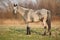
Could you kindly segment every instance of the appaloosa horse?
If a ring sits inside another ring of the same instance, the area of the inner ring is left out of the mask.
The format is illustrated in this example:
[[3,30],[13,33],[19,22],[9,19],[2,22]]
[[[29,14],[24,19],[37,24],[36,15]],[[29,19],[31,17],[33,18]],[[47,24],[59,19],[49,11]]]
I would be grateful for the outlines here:
[[46,29],[48,26],[48,32],[50,36],[51,34],[51,30],[50,32],[51,28],[51,14],[50,10],[45,9],[35,10],[26,8],[19,6],[16,4],[14,4],[13,11],[14,14],[19,13],[21,15],[25,22],[27,27],[27,35],[31,34],[30,28],[29,25],[30,22],[42,21],[44,28],[44,35],[46,35]]

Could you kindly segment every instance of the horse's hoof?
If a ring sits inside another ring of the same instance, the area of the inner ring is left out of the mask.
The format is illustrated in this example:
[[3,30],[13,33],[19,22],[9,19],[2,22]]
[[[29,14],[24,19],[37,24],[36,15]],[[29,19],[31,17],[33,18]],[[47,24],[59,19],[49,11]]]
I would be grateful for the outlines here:
[[41,35],[45,36],[47,34],[45,33]]
[[27,33],[26,35],[31,35],[31,33]]
[[51,32],[48,34],[51,35]]
[[25,34],[28,35],[32,35],[30,34]]

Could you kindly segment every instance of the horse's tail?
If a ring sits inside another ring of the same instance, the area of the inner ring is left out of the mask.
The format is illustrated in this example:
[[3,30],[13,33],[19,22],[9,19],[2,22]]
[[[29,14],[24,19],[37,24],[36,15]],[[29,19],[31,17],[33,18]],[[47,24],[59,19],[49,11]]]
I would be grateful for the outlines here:
[[50,33],[51,27],[51,13],[48,9],[47,14],[47,18],[48,30]]

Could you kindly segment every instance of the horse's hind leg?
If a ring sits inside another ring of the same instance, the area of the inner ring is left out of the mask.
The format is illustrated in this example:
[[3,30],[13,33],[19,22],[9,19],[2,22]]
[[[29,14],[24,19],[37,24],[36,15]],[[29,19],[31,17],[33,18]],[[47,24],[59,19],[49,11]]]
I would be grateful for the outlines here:
[[51,21],[49,20],[47,20],[48,28],[49,35],[51,35]]
[[48,19],[44,18],[43,20],[44,30],[44,34],[42,35],[46,35],[46,34],[47,30],[46,32],[47,28],[47,24],[46,20]]
[[48,13],[47,21],[46,21],[48,25],[48,30],[50,36],[51,34],[51,15],[52,14]]

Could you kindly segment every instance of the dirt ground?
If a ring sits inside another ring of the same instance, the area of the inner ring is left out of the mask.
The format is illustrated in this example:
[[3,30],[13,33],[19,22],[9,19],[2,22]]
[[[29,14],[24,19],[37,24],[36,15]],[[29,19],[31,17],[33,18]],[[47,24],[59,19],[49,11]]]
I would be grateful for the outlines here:
[[[26,25],[22,19],[22,21],[18,20],[11,19],[13,20],[7,19],[9,20],[0,20],[0,25],[12,26],[14,25],[15,26],[22,26],[26,27]],[[36,28],[43,27],[42,22],[37,22],[33,23],[30,23],[30,26]],[[60,20],[55,20],[51,22],[51,26],[54,27],[60,27]]]

